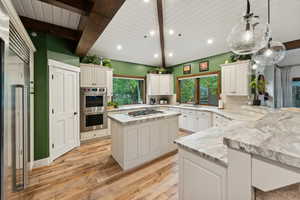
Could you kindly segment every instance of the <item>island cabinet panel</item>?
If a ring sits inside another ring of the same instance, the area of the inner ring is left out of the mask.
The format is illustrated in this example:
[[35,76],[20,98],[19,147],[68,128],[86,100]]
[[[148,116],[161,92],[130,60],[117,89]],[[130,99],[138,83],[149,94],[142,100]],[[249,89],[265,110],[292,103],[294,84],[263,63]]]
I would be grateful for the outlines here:
[[152,121],[131,125],[122,125],[122,124],[112,120],[112,154],[115,160],[119,163],[121,167],[125,170],[136,167],[159,157],[176,149],[176,145],[174,144],[174,140],[177,139],[178,129],[178,116],[170,118]]
[[179,151],[179,199],[182,200],[227,200],[227,168],[204,159],[190,152],[180,148]]

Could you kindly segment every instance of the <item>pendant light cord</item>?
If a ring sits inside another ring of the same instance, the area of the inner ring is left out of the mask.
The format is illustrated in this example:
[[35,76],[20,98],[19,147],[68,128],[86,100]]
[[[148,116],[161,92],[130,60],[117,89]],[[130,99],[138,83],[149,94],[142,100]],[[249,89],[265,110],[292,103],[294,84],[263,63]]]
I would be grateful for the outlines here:
[[270,26],[270,0],[268,0],[268,23]]
[[247,1],[247,11],[246,15],[249,15],[251,11],[250,5],[250,1],[248,0]]

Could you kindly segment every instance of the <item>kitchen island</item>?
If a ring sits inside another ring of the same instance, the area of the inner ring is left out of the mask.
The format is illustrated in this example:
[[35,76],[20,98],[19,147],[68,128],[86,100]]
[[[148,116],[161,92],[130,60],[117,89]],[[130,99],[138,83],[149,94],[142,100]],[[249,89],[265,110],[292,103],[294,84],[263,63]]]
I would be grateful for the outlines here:
[[[295,112],[280,110],[269,110],[263,117],[259,116],[253,121],[234,121],[224,128],[217,127],[175,140],[179,147],[179,188],[180,200],[214,199],[215,200],[250,200],[255,198],[260,199],[299,199],[300,195],[298,189],[300,181],[300,127],[299,123],[300,117],[300,112]],[[287,198],[278,198],[279,194]]]
[[137,112],[137,113],[145,114],[142,112],[148,112],[144,115],[129,115],[132,113],[111,113],[107,116],[111,119],[112,148],[112,156],[124,170],[126,170],[134,168],[148,162],[175,150],[176,150],[176,146],[173,141],[177,139],[178,131],[178,117],[181,113],[168,110],[166,110],[155,112],[149,112],[149,110],[142,110]]

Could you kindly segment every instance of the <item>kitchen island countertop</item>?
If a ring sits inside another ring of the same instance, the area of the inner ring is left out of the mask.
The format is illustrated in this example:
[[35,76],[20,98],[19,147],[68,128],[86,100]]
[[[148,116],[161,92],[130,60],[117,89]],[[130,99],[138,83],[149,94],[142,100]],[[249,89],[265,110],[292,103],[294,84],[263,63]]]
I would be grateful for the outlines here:
[[146,122],[156,120],[164,119],[172,117],[179,116],[181,113],[169,110],[163,110],[162,113],[152,114],[151,115],[137,116],[136,117],[128,115],[128,113],[109,113],[108,116],[110,119],[122,124],[123,125],[129,125]]

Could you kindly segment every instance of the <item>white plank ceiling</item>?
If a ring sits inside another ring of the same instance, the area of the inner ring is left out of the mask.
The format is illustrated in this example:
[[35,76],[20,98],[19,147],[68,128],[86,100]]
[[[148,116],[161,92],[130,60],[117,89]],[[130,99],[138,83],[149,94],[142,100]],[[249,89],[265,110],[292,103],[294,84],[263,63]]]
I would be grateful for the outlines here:
[[[159,33],[158,20],[156,6],[156,1],[150,0],[147,4],[142,0],[126,0],[125,2],[102,34],[95,43],[89,52],[91,54],[101,55],[101,56],[119,60],[151,65],[161,65],[161,55],[159,37]],[[152,38],[149,35],[149,30],[154,30],[155,34]],[[123,49],[120,51],[117,50],[117,45],[122,45]],[[159,58],[154,58],[154,54],[159,54]],[[145,40],[144,35],[148,35],[149,36]]]
[[[228,52],[229,50],[226,39],[231,29],[238,21],[245,12],[246,0],[163,0],[166,59],[167,66],[171,66],[182,63],[222,53]],[[126,0],[120,9],[105,30],[88,53],[119,60],[156,66],[161,66],[161,58],[156,0],[137,0]],[[274,40],[285,42],[300,39],[300,0],[271,0],[271,26]],[[12,0],[19,15],[77,30],[80,19],[80,15],[76,13],[63,9],[35,0]],[[266,22],[267,10],[267,0],[251,0],[253,12],[261,17],[262,21]],[[207,44],[207,39],[212,39],[214,44]],[[154,36],[149,35],[150,30],[156,31]],[[168,33],[170,29],[174,30],[173,36]],[[117,50],[117,45],[122,45],[122,50]],[[173,57],[168,56],[169,53],[173,53]],[[158,54],[158,58],[154,58],[154,54]],[[177,34],[182,34],[181,38]],[[144,35],[149,36],[144,39]]]
[[[246,9],[246,0],[164,0],[164,25],[165,31],[166,61],[168,66],[174,65],[230,51],[229,50],[226,39],[233,26],[240,20]],[[151,0],[147,3],[142,0],[126,0],[123,6],[118,12],[101,36],[96,42],[89,53],[120,60],[153,65],[161,65],[161,56],[154,58],[153,55],[160,52],[159,35],[145,39],[142,37],[152,29],[158,32],[158,27],[156,5],[156,0]],[[300,39],[300,0],[271,0],[272,30],[274,40],[278,40],[283,42]],[[267,21],[267,0],[251,0],[254,13],[261,16],[262,21]],[[123,50],[117,51],[115,46],[119,44],[123,45]],[[208,39],[213,39],[214,43],[210,45],[206,44]],[[171,29],[175,31],[175,35],[169,35],[168,32]],[[168,56],[169,52],[173,53],[173,57]],[[181,33],[182,37],[177,36]]]
[[81,16],[78,14],[65,9],[60,8],[37,0],[12,0],[13,3],[19,15],[33,19],[68,28],[76,30],[78,27],[80,19]]

